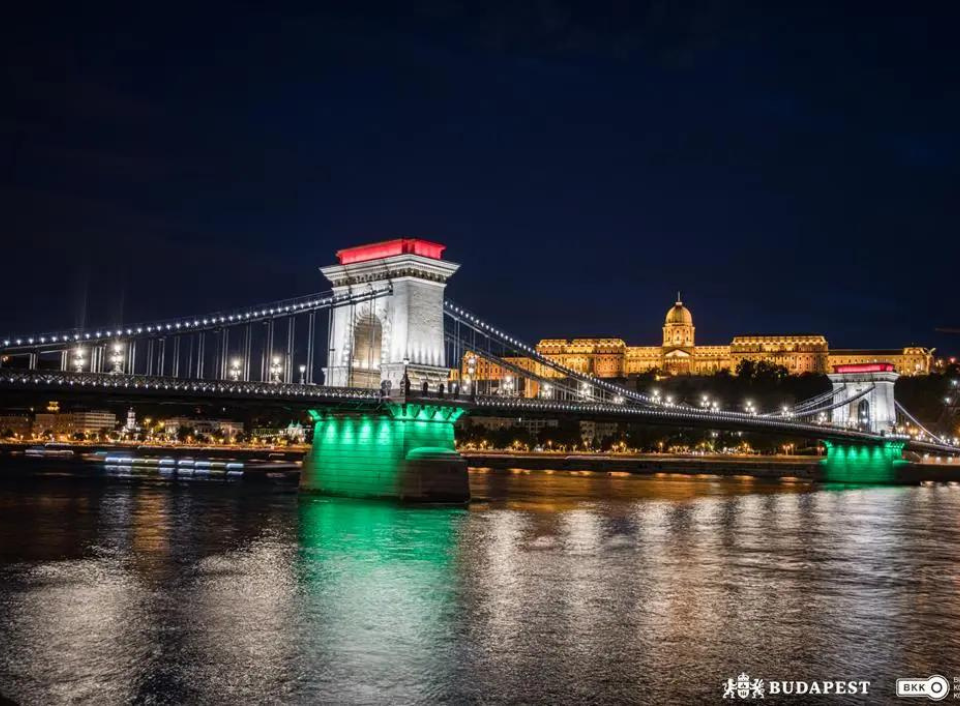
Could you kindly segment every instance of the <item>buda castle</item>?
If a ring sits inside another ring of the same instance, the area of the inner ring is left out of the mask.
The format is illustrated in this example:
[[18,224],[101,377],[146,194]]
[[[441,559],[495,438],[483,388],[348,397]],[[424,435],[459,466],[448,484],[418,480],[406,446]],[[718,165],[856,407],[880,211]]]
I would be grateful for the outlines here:
[[[897,349],[830,349],[824,335],[746,335],[734,337],[729,345],[696,345],[692,313],[683,304],[678,294],[677,302],[667,311],[663,327],[662,346],[629,346],[620,338],[543,339],[535,347],[539,353],[573,370],[603,378],[624,378],[654,371],[670,375],[710,375],[725,369],[735,374],[741,361],[765,362],[785,367],[790,374],[833,372],[834,366],[861,363],[890,362],[901,375],[924,375],[930,372],[933,361],[933,350],[914,346]],[[499,368],[475,359],[469,371],[465,364],[461,374],[480,380],[497,380],[501,374]],[[548,369],[539,370],[536,362],[525,358],[510,358],[512,363],[543,377],[555,377],[557,373]]]

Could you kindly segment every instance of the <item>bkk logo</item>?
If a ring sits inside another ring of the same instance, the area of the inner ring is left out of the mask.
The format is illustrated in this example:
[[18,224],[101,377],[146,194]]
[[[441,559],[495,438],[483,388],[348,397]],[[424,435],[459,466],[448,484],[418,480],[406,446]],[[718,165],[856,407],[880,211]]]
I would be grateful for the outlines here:
[[941,675],[934,675],[927,678],[899,678],[896,682],[896,695],[901,698],[925,698],[930,700],[937,701],[945,699],[950,691],[950,682]]
[[730,678],[725,681],[723,693],[723,699],[764,699],[768,696],[844,695],[869,694],[870,681],[859,681],[834,680],[828,681],[792,681],[752,679],[745,673],[741,673],[736,679]]

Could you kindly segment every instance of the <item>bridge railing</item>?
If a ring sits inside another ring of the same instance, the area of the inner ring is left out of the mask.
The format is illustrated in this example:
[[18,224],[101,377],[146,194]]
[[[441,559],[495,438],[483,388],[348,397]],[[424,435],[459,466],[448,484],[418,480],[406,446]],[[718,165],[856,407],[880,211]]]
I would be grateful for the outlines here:
[[103,373],[48,371],[27,371],[7,369],[0,369],[0,382],[6,389],[43,390],[55,389],[115,391],[151,391],[173,393],[183,392],[198,396],[210,394],[248,398],[292,398],[317,399],[338,398],[369,401],[380,401],[384,398],[380,390],[344,387],[331,387],[309,384],[274,382],[213,380],[190,378],[173,378],[152,376]]

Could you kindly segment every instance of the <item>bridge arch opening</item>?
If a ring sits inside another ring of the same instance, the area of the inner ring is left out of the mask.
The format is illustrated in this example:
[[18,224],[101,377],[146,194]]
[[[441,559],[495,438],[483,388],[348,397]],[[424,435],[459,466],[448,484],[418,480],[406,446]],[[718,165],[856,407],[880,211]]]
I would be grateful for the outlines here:
[[860,428],[869,430],[872,425],[870,401],[865,398],[860,400],[857,406],[857,421]]
[[381,365],[383,353],[383,325],[371,307],[359,313],[355,322],[351,348],[353,352],[351,364],[350,386],[366,388],[379,388],[381,381]]

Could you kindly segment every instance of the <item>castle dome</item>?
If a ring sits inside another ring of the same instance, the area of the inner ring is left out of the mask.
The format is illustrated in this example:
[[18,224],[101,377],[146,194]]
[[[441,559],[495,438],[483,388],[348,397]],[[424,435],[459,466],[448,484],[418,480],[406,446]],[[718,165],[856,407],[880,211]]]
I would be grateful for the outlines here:
[[668,310],[665,319],[665,325],[693,325],[692,313],[683,305],[678,292],[678,296],[675,305]]

